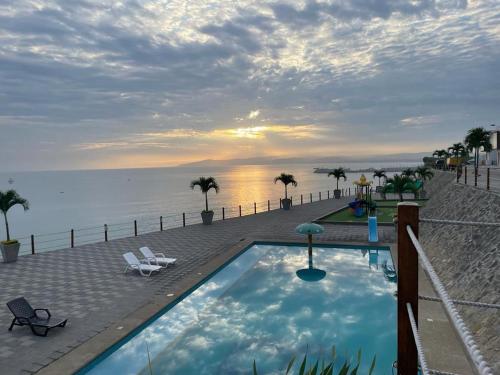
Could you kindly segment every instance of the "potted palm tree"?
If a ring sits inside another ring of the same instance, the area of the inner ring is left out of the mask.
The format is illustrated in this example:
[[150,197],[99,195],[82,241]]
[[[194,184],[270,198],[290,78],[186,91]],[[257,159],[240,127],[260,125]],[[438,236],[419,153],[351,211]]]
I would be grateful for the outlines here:
[[213,210],[209,210],[208,205],[208,192],[213,188],[217,194],[219,191],[219,186],[215,178],[211,177],[200,177],[197,179],[192,181],[190,186],[193,191],[196,186],[199,186],[202,193],[205,194],[205,209],[201,213],[203,224],[208,225],[212,224],[214,214]]
[[381,192],[382,188],[381,183],[381,178],[387,179],[387,176],[385,170],[381,169],[375,169],[373,175],[373,177],[377,177],[378,179],[378,185],[376,188],[376,192]]
[[291,205],[291,201],[292,200],[288,199],[287,192],[287,186],[290,184],[295,187],[298,185],[293,175],[291,174],[281,173],[280,175],[274,178],[274,182],[275,184],[279,181],[280,181],[284,184],[285,188],[285,197],[282,201],[282,206],[284,210],[289,210]]
[[340,199],[341,193],[340,189],[339,188],[339,180],[340,178],[344,178],[344,182],[347,178],[346,177],[344,168],[340,167],[339,167],[328,173],[328,177],[333,176],[336,178],[336,188],[334,191],[334,196],[336,199]]
[[474,151],[474,165],[476,173],[479,166],[479,153],[481,148],[486,152],[491,151],[492,147],[490,140],[490,133],[483,128],[479,127],[480,128],[474,128],[469,130],[465,139],[465,144],[468,151]]
[[428,167],[424,166],[420,166],[416,168],[415,173],[416,177],[421,181],[420,194],[420,198],[425,198],[426,194],[424,187],[424,184],[426,180],[431,180],[434,175],[434,174]]
[[9,190],[5,192],[0,191],[0,210],[3,214],[5,222],[6,230],[6,240],[0,242],[0,247],[2,254],[3,260],[5,263],[9,262],[13,262],[17,260],[20,246],[20,243],[16,240],[10,238],[9,226],[7,217],[7,213],[10,208],[14,206],[19,204],[23,207],[25,211],[29,209],[29,204],[27,200],[23,198],[14,190]]

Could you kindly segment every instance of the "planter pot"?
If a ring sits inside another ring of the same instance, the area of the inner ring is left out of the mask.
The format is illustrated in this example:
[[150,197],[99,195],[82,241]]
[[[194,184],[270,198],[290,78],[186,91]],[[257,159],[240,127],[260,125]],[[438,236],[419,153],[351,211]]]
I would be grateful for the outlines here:
[[0,247],[4,263],[13,262],[17,260],[20,247],[20,243],[16,241],[16,243],[7,244],[3,243],[0,243]]
[[334,195],[335,199],[340,199],[341,195],[341,190],[334,190]]
[[282,208],[285,210],[289,210],[291,206],[291,199],[285,198],[286,199],[282,199]]
[[212,211],[202,211],[201,214],[202,220],[204,225],[211,225],[213,220],[214,212]]

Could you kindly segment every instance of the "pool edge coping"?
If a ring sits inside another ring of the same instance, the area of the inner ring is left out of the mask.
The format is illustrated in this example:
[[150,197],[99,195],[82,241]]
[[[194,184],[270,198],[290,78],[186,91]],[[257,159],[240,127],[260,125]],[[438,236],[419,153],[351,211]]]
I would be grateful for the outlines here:
[[[128,336],[141,329],[141,327],[149,321],[156,319],[167,307],[181,301],[207,279],[213,276],[254,244],[308,245],[302,240],[294,240],[287,238],[278,238],[274,240],[253,238],[241,240],[193,271],[193,274],[182,278],[172,289],[159,296],[154,296],[137,309],[112,324],[103,330],[39,370],[35,373],[40,375],[63,374],[76,374]],[[393,263],[397,265],[397,256],[394,244],[381,242],[377,243],[371,243],[360,241],[331,241],[319,239],[314,241],[315,245],[341,246],[345,245],[351,247],[356,246],[386,248],[390,251]],[[167,296],[166,293],[173,294],[173,296]]]

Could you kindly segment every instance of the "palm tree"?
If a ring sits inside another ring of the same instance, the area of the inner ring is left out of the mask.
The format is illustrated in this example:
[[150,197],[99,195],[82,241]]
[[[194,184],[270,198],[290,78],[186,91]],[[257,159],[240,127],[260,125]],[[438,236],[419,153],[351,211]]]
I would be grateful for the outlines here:
[[474,151],[474,163],[476,171],[479,166],[479,154],[481,147],[486,152],[491,151],[492,147],[490,140],[490,133],[482,127],[478,127],[469,130],[465,139],[465,144],[468,151]]
[[466,149],[464,145],[461,142],[453,144],[451,147],[448,148],[448,152],[452,152],[451,153],[455,158],[457,158],[461,157]]
[[344,178],[344,182],[347,179],[346,176],[344,168],[340,167],[333,170],[333,171],[328,173],[328,177],[333,176],[335,177],[337,181],[336,184],[336,189],[338,192],[339,188],[339,180],[340,178]]
[[416,172],[411,168],[407,168],[402,171],[402,176],[405,176],[409,178],[414,177]]
[[[440,150],[438,150],[434,151],[433,156],[437,157],[439,160],[443,160],[445,161],[448,156],[449,158],[449,154],[446,150],[442,149]],[[444,169],[447,163],[443,163]]]
[[400,201],[403,201],[403,193],[410,191],[411,192],[415,193],[416,189],[413,181],[409,176],[395,174],[392,178],[387,179],[386,184],[384,187],[383,194],[391,192],[398,194]]
[[385,170],[381,169],[375,169],[373,175],[373,177],[377,177],[379,181],[378,187],[379,186],[381,186],[381,178],[383,178],[387,179],[387,176]]
[[415,175],[420,179],[422,183],[421,190],[424,191],[424,183],[426,180],[430,180],[434,175],[434,174],[428,167],[424,166],[418,166],[415,171]]
[[0,211],[3,213],[5,221],[7,241],[10,241],[10,237],[9,226],[7,218],[7,213],[10,208],[18,204],[22,206],[26,212],[29,208],[29,202],[25,199],[20,196],[15,190],[9,190],[5,192],[0,191]]
[[209,212],[208,205],[208,192],[212,189],[214,189],[217,194],[219,191],[219,186],[215,178],[213,177],[199,177],[198,179],[191,181],[190,187],[194,190],[195,186],[199,186],[202,193],[205,194],[205,204],[206,202],[205,212]]
[[290,184],[292,184],[292,186],[296,187],[298,184],[292,174],[281,173],[280,175],[274,178],[274,182],[275,184],[279,181],[281,181],[285,186],[285,199],[289,199],[287,197],[287,186]]

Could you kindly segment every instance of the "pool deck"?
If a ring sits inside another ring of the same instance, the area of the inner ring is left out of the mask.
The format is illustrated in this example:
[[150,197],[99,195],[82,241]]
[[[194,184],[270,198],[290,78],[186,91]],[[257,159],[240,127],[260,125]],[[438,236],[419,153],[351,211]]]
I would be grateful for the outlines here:
[[[68,374],[138,326],[167,304],[220,266],[254,240],[303,241],[304,237],[294,233],[295,226],[313,219],[346,205],[348,198],[326,200],[294,207],[290,212],[278,210],[216,222],[211,226],[195,225],[67,249],[22,257],[15,263],[8,264],[0,263],[0,325],[6,329],[0,329],[0,374]],[[441,354],[434,360],[430,357],[428,362],[440,364],[438,369],[468,374],[467,363],[439,304],[426,302],[421,311],[424,342],[430,341]],[[53,329],[46,338],[33,336],[27,327],[15,327],[11,333],[7,330],[12,318],[5,305],[6,301],[23,295],[36,307],[48,307],[54,315],[68,317],[68,325],[63,329]],[[133,273],[123,274],[124,264],[121,254],[130,251],[138,252],[139,246],[148,246],[178,259],[177,265],[147,279]],[[328,243],[366,243],[367,228],[363,226],[351,226],[329,225],[317,241]],[[393,227],[379,227],[380,242],[395,243],[395,232]],[[435,326],[439,328],[439,338],[432,335]]]

